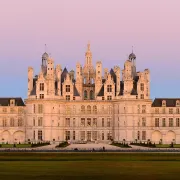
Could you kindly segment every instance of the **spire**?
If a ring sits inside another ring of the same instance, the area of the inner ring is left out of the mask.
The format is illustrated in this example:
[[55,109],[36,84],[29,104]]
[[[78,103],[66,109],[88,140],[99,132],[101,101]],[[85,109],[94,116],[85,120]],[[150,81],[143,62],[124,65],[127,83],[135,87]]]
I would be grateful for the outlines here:
[[87,51],[90,51],[90,41],[88,41],[87,47]]

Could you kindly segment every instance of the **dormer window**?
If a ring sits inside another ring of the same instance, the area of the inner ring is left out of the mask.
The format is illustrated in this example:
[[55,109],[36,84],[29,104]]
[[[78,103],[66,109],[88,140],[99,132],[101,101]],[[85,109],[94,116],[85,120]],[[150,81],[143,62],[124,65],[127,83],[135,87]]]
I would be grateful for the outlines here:
[[10,106],[14,106],[15,105],[15,101],[16,100],[12,99],[10,101]]
[[162,106],[166,106],[166,101],[164,99],[162,102]]
[[180,105],[180,101],[178,99],[176,102],[176,106],[179,106]]

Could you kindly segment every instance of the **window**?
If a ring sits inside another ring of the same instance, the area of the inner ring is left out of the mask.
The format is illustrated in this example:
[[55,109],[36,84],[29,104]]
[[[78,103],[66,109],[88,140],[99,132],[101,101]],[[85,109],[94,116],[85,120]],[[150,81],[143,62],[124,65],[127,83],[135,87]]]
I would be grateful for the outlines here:
[[164,118],[162,118],[162,127],[166,127],[166,119]]
[[67,106],[66,107],[66,114],[71,114],[71,107]]
[[66,92],[70,92],[70,85],[66,85]]
[[75,140],[76,139],[75,132],[74,130],[73,132],[73,140]]
[[176,118],[176,127],[180,127],[180,118]]
[[137,134],[137,140],[140,140],[140,131],[138,131]]
[[112,92],[112,85],[107,85],[107,92]]
[[93,140],[97,140],[97,131],[93,131],[92,134],[92,138]]
[[70,100],[70,95],[66,95],[66,100]]
[[169,114],[173,114],[173,108],[169,108]]
[[111,140],[111,132],[107,132],[107,140]]
[[146,140],[146,131],[142,131],[142,140]]
[[38,112],[39,114],[43,113],[43,104],[38,104]]
[[83,104],[81,107],[81,113],[85,113],[85,106]]
[[162,113],[165,114],[165,108],[162,108]]
[[173,118],[169,118],[169,127],[173,127]]
[[146,125],[146,118],[144,116],[142,119],[142,126],[145,127]]
[[159,108],[155,108],[155,113],[158,114],[159,114]]
[[84,92],[84,99],[86,100],[88,98],[86,89]]
[[91,126],[91,118],[87,118],[87,126]]
[[74,117],[73,119],[73,127],[77,126],[76,125],[76,122]]
[[42,130],[38,130],[38,140],[42,141]]
[[90,114],[91,114],[91,106],[89,104],[87,107],[87,113]]
[[70,118],[66,118],[65,125],[65,126],[69,127],[70,125]]
[[112,100],[112,96],[107,96],[107,100]]
[[93,118],[93,126],[97,126],[97,118]]
[[81,126],[85,126],[85,118],[81,118]]
[[155,118],[155,127],[159,127],[159,118]]
[[65,131],[65,134],[66,138],[65,136],[66,141],[69,140],[70,140],[70,131]]
[[40,83],[40,91],[44,91],[44,83]]
[[142,113],[146,113],[146,105],[142,105]]
[[97,114],[97,106],[95,106],[97,105],[93,106],[93,113],[96,114]]
[[22,118],[18,118],[18,125],[19,127],[23,126],[23,122]]
[[91,89],[90,94],[90,99],[93,100],[94,98],[94,93]]
[[10,118],[10,126],[13,127],[15,126],[14,118]]
[[142,82],[140,85],[140,90],[143,91],[144,91],[144,84]]
[[180,110],[179,112],[179,108],[176,108],[176,114],[179,114]]
[[38,126],[42,126],[43,117],[38,117]]
[[34,103],[33,108],[33,113],[37,112],[36,111],[35,112],[36,108]]
[[85,131],[80,131],[80,138],[83,142],[85,139]]
[[102,100],[104,100],[104,96],[103,95]]
[[74,96],[73,95],[73,100],[76,100]]
[[144,99],[144,94],[141,94],[140,98],[143,99]]
[[33,138],[35,141],[35,129],[33,132]]
[[44,94],[40,94],[40,99],[44,99]]
[[33,126],[35,126],[35,117],[33,117]]
[[107,127],[110,127],[111,126],[111,122],[110,124],[111,119],[109,118],[107,118]]
[[7,108],[3,108],[3,112],[7,112]]
[[102,132],[102,140],[104,140],[104,132]]
[[104,118],[102,118],[102,127],[104,127]]
[[13,113],[14,111],[14,109],[12,108],[10,108],[10,113]]

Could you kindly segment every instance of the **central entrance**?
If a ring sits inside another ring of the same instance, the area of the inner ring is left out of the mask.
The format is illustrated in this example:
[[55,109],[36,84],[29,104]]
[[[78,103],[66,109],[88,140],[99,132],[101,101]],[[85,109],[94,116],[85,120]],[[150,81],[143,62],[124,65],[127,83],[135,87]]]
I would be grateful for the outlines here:
[[91,141],[91,131],[87,131],[87,141]]

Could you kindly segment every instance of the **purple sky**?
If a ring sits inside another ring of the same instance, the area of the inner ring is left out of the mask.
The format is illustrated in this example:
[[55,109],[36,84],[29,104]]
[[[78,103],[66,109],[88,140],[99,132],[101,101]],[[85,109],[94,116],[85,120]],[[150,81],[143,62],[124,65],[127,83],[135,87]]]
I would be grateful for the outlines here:
[[103,63],[103,67],[112,67],[118,64],[122,69],[128,54],[131,53],[132,46],[134,46],[134,51],[137,57],[137,70],[141,71],[149,67],[151,74],[151,97],[180,97],[180,76],[179,72],[180,62],[180,0],[90,0],[33,0],[29,1],[21,0],[1,0],[0,7],[0,52],[1,56],[0,75],[0,96],[19,96],[25,98],[27,93],[27,70],[28,66],[33,66],[38,74],[41,61],[41,56],[44,52],[44,44],[47,44],[49,52],[55,60],[55,64],[60,64],[64,69],[65,65],[69,70],[74,69],[77,61],[84,65],[85,60],[84,56],[86,49],[87,42],[90,41],[93,55],[93,63],[100,59]]

